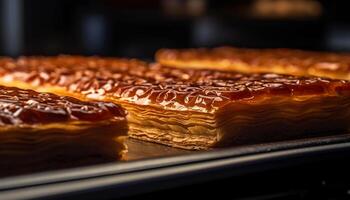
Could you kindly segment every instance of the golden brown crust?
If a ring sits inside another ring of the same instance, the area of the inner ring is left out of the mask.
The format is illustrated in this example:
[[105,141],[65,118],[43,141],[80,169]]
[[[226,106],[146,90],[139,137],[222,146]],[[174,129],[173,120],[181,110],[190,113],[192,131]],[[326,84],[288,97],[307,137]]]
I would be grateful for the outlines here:
[[295,75],[309,76],[309,75],[341,79],[350,79],[350,54],[342,53],[318,52],[305,51],[289,49],[248,49],[228,47],[218,47],[220,48],[206,49],[184,49],[180,50],[172,49],[165,49],[159,50],[156,54],[156,60],[163,65],[180,68],[213,69],[219,70],[238,71],[248,73],[275,73]]
[[[164,67],[157,64],[149,65],[141,61],[133,60],[108,59],[93,57],[57,56],[59,57],[24,57],[14,61],[5,62],[0,70],[0,83],[7,85],[18,85],[22,87],[68,95],[77,97],[81,99],[97,99],[119,103],[129,111],[128,120],[130,128],[130,136],[136,138],[188,149],[206,149],[212,147],[250,141],[272,140],[273,136],[263,137],[266,135],[283,130],[283,134],[276,137],[286,139],[296,135],[325,131],[344,130],[348,128],[348,122],[350,111],[349,101],[350,95],[350,82],[346,81],[315,77],[301,77],[288,75],[268,74],[245,74],[234,72],[224,72],[208,70],[177,69]],[[318,125],[329,122],[331,118],[336,119],[328,128]],[[302,124],[294,119],[302,119]],[[293,131],[284,130],[286,126]],[[250,127],[256,127],[253,132]]]

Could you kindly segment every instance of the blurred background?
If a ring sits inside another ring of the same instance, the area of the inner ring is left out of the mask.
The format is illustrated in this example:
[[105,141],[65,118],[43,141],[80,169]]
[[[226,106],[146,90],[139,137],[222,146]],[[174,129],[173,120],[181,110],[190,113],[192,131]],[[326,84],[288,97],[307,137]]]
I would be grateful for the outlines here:
[[1,19],[0,39],[0,55],[16,56],[21,55],[41,55],[74,54],[128,57],[136,57],[146,59],[152,59],[155,51],[160,48],[210,47],[224,45],[231,45],[242,47],[264,48],[269,47],[281,47],[317,50],[350,51],[350,16],[349,12],[350,1],[306,0],[233,0],[229,1],[201,0],[95,0],[0,0]]

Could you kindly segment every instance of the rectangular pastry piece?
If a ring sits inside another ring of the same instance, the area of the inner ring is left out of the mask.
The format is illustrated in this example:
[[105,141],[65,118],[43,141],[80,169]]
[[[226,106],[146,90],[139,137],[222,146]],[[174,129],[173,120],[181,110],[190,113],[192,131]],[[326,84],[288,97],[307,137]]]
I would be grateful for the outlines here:
[[206,49],[165,49],[159,50],[156,54],[156,60],[164,66],[180,68],[211,69],[229,71],[237,71],[245,73],[276,73],[293,75],[311,76],[309,75],[324,77],[350,80],[350,54],[345,53],[316,52],[288,49],[248,49],[228,47],[218,47],[220,48]]
[[63,97],[48,93],[40,93],[30,90],[25,90],[12,87],[8,87],[0,86],[0,176],[5,176],[23,173],[93,164],[115,161],[121,159],[126,148],[123,141],[127,134],[127,125],[125,117],[125,112],[119,106],[112,103],[100,102],[84,102],[71,97]]
[[57,56],[59,57],[26,57],[4,63],[0,69],[0,83],[7,85],[20,85],[27,88],[74,96],[83,99],[97,99],[121,104],[128,111],[129,135],[134,138],[187,149],[205,149],[217,147],[288,139],[299,137],[307,137],[325,133],[332,134],[337,131],[343,131],[348,129],[350,125],[350,82],[342,80],[336,80],[314,77],[303,77],[273,74],[248,74],[203,70],[177,69],[164,67],[157,64],[150,65],[136,60],[125,60],[89,57]]

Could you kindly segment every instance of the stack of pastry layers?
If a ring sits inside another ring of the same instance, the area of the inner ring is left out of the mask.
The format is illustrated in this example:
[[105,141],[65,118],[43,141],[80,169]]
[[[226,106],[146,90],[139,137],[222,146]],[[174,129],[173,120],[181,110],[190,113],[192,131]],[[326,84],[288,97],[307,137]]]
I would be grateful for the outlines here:
[[86,102],[70,97],[57,96],[53,94],[43,93],[11,87],[0,86],[0,166],[0,176],[5,176],[29,172],[70,167],[109,162],[121,159],[126,148],[123,143],[127,133],[127,126],[124,109],[112,103],[102,102]]
[[[7,59],[0,60],[0,84],[8,86],[14,86],[39,91],[71,96],[86,101],[97,100],[119,104],[128,111],[129,136],[139,139],[187,149],[208,149],[214,147],[219,147],[311,136],[323,133],[330,134],[348,129],[350,116],[350,82],[344,80],[315,77],[312,71],[321,63],[322,69],[343,72],[343,68],[327,67],[331,61],[342,66],[347,62],[346,55],[331,54],[324,56],[325,62],[317,53],[288,50],[253,50],[222,48],[211,50],[162,50],[157,53],[157,63],[151,64],[136,60],[90,57],[68,56],[46,57],[23,57],[15,60]],[[334,74],[324,73],[334,78]]]

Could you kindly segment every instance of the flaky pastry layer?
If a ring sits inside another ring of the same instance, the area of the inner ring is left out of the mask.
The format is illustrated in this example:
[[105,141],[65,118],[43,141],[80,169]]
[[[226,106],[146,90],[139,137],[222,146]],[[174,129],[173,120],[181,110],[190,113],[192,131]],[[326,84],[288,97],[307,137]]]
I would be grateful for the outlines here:
[[82,166],[110,162],[124,159],[127,148],[124,143],[127,131],[127,126],[126,122],[112,122],[108,121],[93,123],[89,123],[79,122],[46,124],[36,125],[30,125],[12,126],[8,125],[0,127],[0,176],[5,176],[36,172],[49,170]]

